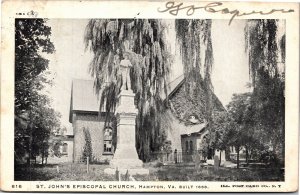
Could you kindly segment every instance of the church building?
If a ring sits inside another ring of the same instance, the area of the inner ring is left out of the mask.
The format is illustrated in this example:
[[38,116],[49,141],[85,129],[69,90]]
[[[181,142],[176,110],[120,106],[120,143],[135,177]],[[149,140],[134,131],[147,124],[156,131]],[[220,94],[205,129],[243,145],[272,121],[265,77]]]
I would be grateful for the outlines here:
[[105,113],[101,112],[99,115],[100,102],[96,95],[94,91],[93,84],[93,80],[83,80],[75,79],[72,83],[69,122],[72,123],[73,131],[74,135],[73,154],[73,162],[79,162],[83,160],[82,157],[83,152],[87,139],[90,139],[92,148],[92,153],[95,161],[109,161],[112,157],[113,153],[112,142],[112,127],[108,126],[105,126]]
[[[93,80],[83,80],[75,79],[72,83],[70,108],[69,121],[72,125],[74,134],[73,155],[73,162],[82,162],[83,152],[87,139],[90,139],[94,161],[103,162],[108,161],[112,158],[114,150],[113,144],[113,126],[105,126],[105,112],[103,109],[99,114],[100,100],[94,92]],[[208,132],[207,127],[209,124],[205,121],[203,113],[203,102],[191,98],[187,98],[184,87],[185,80],[183,74],[169,83],[169,92],[168,96],[169,100],[169,106],[163,120],[165,121],[163,127],[167,134],[167,140],[171,145],[172,151],[176,151],[191,154],[196,151],[202,149],[206,136]],[[224,107],[215,95],[213,93],[213,109],[220,111],[225,111]]]

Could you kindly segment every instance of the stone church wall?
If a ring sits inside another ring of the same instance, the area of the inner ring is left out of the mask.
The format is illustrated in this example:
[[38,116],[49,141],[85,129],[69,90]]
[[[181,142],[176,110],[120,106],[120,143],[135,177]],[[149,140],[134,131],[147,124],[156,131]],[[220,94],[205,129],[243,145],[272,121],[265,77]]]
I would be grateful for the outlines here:
[[103,135],[104,123],[103,119],[99,119],[98,114],[97,114],[75,113],[77,114],[73,114],[73,119],[74,141],[74,162],[76,162],[80,161],[82,156],[85,144],[85,137],[83,129],[85,128],[89,131],[91,138],[91,142],[93,155],[96,160],[100,159],[103,153]]

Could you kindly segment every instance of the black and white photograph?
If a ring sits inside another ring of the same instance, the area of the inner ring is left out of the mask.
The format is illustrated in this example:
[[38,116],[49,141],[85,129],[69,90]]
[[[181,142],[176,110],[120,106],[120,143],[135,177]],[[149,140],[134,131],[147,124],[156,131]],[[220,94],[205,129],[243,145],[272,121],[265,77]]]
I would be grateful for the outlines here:
[[228,25],[228,20],[179,19],[175,20],[149,19],[16,19],[15,24],[15,169],[15,180],[98,180],[183,181],[284,181],[284,168],[285,70],[285,21],[269,19],[261,20],[237,20]]
[[[297,158],[287,158],[293,153],[290,142],[286,137],[298,136],[297,129],[293,129],[290,122],[287,129],[287,109],[295,105],[286,100],[291,98],[292,83],[287,76],[294,69],[288,69],[291,63],[288,46],[292,42],[288,41],[287,20],[279,17],[261,18],[240,18],[243,14],[238,13],[233,16],[221,19],[211,18],[172,18],[175,2],[169,2],[153,11],[171,16],[163,18],[137,16],[128,18],[122,17],[51,17],[43,15],[34,10],[30,12],[17,12],[12,24],[14,31],[13,52],[13,129],[4,129],[1,125],[1,131],[13,131],[12,148],[6,148],[14,158],[11,165],[13,182],[20,185],[12,185],[11,188],[22,188],[22,182],[50,182],[31,186],[37,190],[66,190],[133,191],[215,191],[208,183],[221,182],[218,188],[231,191],[250,189],[281,190],[281,184],[291,180],[287,168],[293,159],[298,163]],[[185,8],[178,4],[177,12]],[[193,12],[201,8],[193,6]],[[211,11],[218,8],[204,8]],[[293,144],[297,152],[297,143]],[[79,181],[83,183],[67,183]],[[264,186],[258,182],[266,182]],[[171,182],[166,185],[162,182]]]

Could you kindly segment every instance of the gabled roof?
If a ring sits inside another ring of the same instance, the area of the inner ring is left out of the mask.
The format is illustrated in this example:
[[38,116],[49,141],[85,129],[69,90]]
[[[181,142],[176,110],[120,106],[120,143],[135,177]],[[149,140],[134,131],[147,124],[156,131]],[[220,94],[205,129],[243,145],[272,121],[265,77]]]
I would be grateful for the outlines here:
[[202,133],[205,129],[205,128],[207,125],[207,123],[203,123],[199,124],[186,126],[185,125],[183,129],[182,127],[180,134],[183,135],[189,135],[195,133]]
[[[183,73],[182,75],[181,75],[168,84],[169,89],[167,90],[171,90],[168,93],[168,97],[170,97],[184,84],[185,80]],[[212,98],[215,105],[220,108],[220,109],[225,111],[226,110],[222,103],[221,103],[219,99],[212,90]],[[201,82],[203,83],[203,79]]]
[[94,85],[92,80],[83,80],[75,79],[77,80],[73,80],[72,89],[72,100],[73,102],[72,107],[73,105],[72,110],[81,111],[91,111],[98,112],[99,110],[99,105],[100,101],[95,93],[94,89]]
[[98,99],[96,94],[94,90],[94,82],[91,80],[74,79],[72,82],[71,93],[70,111],[69,118],[69,122],[73,123],[72,122],[72,114],[74,111],[95,112],[99,112],[100,100],[101,99]]
[[[73,123],[72,122],[72,113],[77,111],[86,112],[94,112],[98,113],[99,112],[100,104],[100,97],[98,98],[95,92],[94,87],[94,83],[92,80],[74,79],[72,83],[71,92],[70,112],[69,117],[69,122]],[[184,80],[184,75],[181,75],[168,84],[168,97],[172,96],[183,84],[185,79]],[[219,105],[223,106],[213,92],[213,97]],[[102,111],[105,112],[105,110]]]
[[[72,82],[71,92],[70,113],[69,118],[69,122],[72,122],[72,113],[73,111],[92,112],[99,112],[100,104],[100,100],[95,93],[94,88],[94,83],[92,80],[74,79]],[[169,95],[175,91],[176,91],[176,87],[182,82],[183,82],[184,75],[181,75],[168,84],[168,88],[169,86]]]
[[184,76],[183,74],[181,75],[168,84],[168,89],[169,91],[168,94],[169,92],[168,96],[170,96],[183,84],[184,80]]

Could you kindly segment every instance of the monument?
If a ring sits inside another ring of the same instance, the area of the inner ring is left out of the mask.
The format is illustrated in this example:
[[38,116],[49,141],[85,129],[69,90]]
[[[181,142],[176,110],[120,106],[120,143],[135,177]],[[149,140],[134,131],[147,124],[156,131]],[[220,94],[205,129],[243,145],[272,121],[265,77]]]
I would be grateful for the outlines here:
[[121,174],[125,174],[128,170],[129,175],[142,174],[149,174],[149,170],[144,168],[143,167],[143,162],[139,158],[136,150],[135,143],[135,136],[136,118],[138,111],[134,104],[134,99],[135,95],[132,90],[131,87],[130,75],[129,75],[132,65],[129,59],[129,53],[124,53],[124,59],[120,63],[120,68],[122,79],[122,83],[121,91],[119,95],[115,113],[117,120],[117,143],[115,153],[110,163],[110,167],[104,170],[105,173],[110,174],[115,174],[117,169]]

